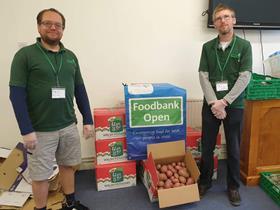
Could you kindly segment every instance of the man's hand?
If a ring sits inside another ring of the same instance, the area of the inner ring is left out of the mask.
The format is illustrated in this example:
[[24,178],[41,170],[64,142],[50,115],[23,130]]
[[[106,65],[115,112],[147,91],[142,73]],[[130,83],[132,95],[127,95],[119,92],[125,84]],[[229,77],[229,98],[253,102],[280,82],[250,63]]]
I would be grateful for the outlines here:
[[221,111],[223,112],[215,112],[215,114],[213,113],[216,118],[222,120],[226,118],[226,114],[227,115],[225,110]]
[[33,132],[22,136],[23,138],[23,142],[26,149],[33,150],[35,149],[38,141],[37,142],[37,137],[35,132]]
[[211,110],[213,111],[217,111],[222,112],[225,108],[227,105],[225,101],[223,100],[225,99],[219,99],[221,100],[216,100],[212,106],[211,105]]
[[94,133],[93,125],[89,125],[91,124],[87,125],[84,125],[83,128],[83,136],[86,140],[87,139],[91,138],[95,136],[95,131]]
[[227,104],[224,99],[219,99],[221,100],[216,100],[212,106],[211,109],[212,112],[217,119],[225,119],[226,115],[225,106],[226,108]]

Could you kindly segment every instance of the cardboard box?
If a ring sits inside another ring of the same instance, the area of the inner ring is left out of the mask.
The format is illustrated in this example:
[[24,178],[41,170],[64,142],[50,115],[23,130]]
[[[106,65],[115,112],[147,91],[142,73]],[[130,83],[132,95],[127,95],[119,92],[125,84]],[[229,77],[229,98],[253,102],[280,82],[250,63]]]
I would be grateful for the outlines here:
[[136,162],[134,161],[127,161],[125,162],[109,164],[97,165],[95,170],[96,174],[97,191],[101,191],[115,189],[128,187],[132,186],[136,186]]
[[117,108],[98,108],[94,109],[94,120],[95,124],[96,140],[100,140],[118,138],[122,138],[126,136],[125,127],[125,109],[120,107],[120,108],[115,107]]
[[97,163],[98,165],[102,164],[106,164],[120,162],[127,161],[127,157],[126,140],[125,138],[115,138],[117,139],[112,139],[99,141],[95,141],[96,157]]
[[[189,150],[196,161],[198,166],[200,166],[199,165],[201,158],[201,131],[188,127],[187,130],[187,138],[186,142],[187,150]],[[218,160],[219,154],[220,156],[221,146],[221,134],[219,133],[217,137],[216,146],[214,152],[213,159],[214,157],[214,168],[213,175],[212,179],[217,179]]]
[[[147,145],[147,151],[149,155],[147,160],[142,161],[144,186],[146,186],[151,202],[158,200],[160,208],[168,207],[186,203],[195,202],[200,200],[198,189],[197,181],[199,177],[200,173],[195,161],[189,151],[185,152],[185,141],[184,140],[178,141],[164,143],[152,144]],[[158,178],[156,170],[156,164],[176,162],[177,161],[184,161],[188,170],[195,181],[194,184],[173,188],[167,189],[163,189],[157,190],[156,187],[158,182]]]
[[147,159],[147,145],[151,144],[181,140],[182,139],[186,139],[186,90],[171,84],[165,83],[136,83],[138,84],[124,85],[126,114],[126,133],[128,156],[128,160],[142,160]]

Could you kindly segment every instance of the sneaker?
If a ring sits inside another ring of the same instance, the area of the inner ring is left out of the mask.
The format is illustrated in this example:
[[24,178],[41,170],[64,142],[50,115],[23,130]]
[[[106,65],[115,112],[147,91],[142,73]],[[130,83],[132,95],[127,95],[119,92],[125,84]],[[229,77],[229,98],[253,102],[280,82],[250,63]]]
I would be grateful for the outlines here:
[[211,187],[211,185],[207,185],[199,184],[198,187],[200,198],[202,198]]
[[90,209],[82,204],[78,201],[75,201],[74,204],[73,204],[70,206],[67,205],[67,203],[64,203],[62,204],[62,208],[59,210],[90,210]]
[[238,190],[236,189],[228,189],[228,196],[230,203],[234,206],[240,206],[241,202],[241,198]]

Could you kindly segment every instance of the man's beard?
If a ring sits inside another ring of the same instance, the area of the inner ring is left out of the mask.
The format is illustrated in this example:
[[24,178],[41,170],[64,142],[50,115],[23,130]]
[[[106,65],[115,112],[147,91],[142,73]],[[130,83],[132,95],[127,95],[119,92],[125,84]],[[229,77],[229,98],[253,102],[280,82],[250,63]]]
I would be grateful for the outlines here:
[[231,31],[223,31],[222,30],[221,35],[226,35]]
[[46,43],[51,46],[56,46],[60,43],[60,39],[50,39],[49,37],[45,36],[41,36],[41,39]]
[[224,29],[226,30],[220,30],[220,34],[225,35],[226,35],[231,32],[231,29],[229,28]]

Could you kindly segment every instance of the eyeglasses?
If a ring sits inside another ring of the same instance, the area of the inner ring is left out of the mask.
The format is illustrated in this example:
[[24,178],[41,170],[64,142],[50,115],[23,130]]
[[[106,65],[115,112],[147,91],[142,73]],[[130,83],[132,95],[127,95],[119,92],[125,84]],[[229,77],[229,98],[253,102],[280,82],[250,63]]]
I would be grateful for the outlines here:
[[61,30],[61,29],[65,28],[64,27],[61,23],[48,21],[41,21],[43,22],[39,23],[47,28],[51,28],[53,26],[57,29]]
[[231,20],[229,19],[233,17],[229,15],[223,15],[225,16],[220,16],[215,18],[215,22],[216,21],[222,22],[220,21],[224,20],[226,21]]

